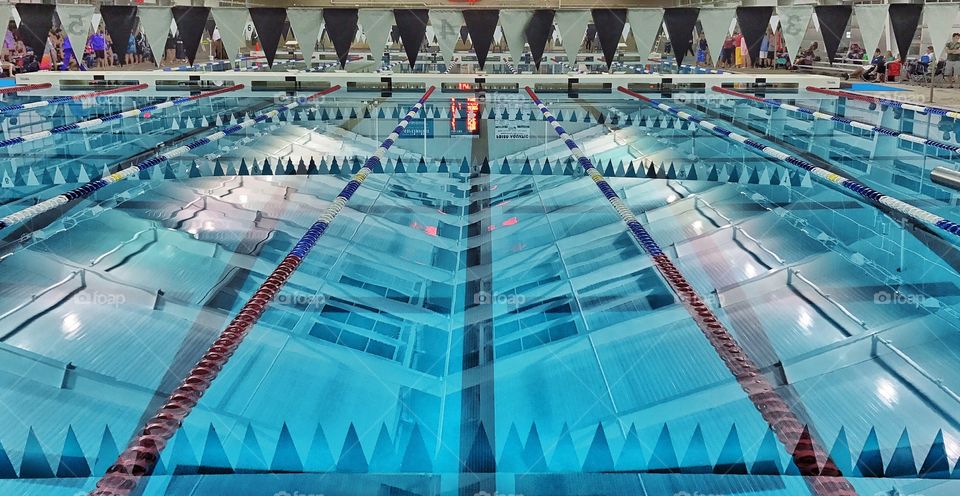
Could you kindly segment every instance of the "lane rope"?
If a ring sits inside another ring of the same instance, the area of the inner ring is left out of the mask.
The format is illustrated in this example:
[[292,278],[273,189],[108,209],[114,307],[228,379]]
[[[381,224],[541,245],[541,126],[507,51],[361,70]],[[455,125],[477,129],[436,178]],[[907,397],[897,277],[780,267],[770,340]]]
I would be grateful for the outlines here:
[[[107,176],[89,182],[84,185],[6,216],[0,219],[0,231],[12,225],[27,221],[47,212],[65,205],[71,201],[87,197],[108,185],[138,174],[143,171],[202,146],[219,140],[225,137],[277,116],[301,105],[299,101],[294,101],[260,114],[253,118],[248,118],[234,125],[224,127],[220,130],[209,135],[182,146],[172,149]],[[303,101],[309,101],[340,89],[339,84],[327,89],[309,96]]]
[[75,101],[79,101],[87,99],[139,90],[149,88],[148,84],[143,83],[141,84],[124,86],[117,88],[69,96],[64,96],[58,97],[48,100],[42,100],[34,102],[6,106],[0,107],[0,113],[4,113],[31,109]]
[[858,94],[839,90],[835,90],[820,88],[813,86],[807,86],[806,90],[812,92],[862,101],[910,110],[925,114],[931,114],[944,116],[952,118],[960,118],[960,112],[936,107],[919,105],[882,98]]
[[[567,146],[573,156],[620,216],[633,236],[650,256],[658,270],[667,281],[689,313],[776,436],[785,447],[814,494],[818,496],[854,496],[856,492],[821,446],[813,438],[805,424],[798,419],[785,399],[781,397],[767,380],[760,369],[745,352],[705,302],[617,194],[530,87],[525,87],[526,91],[544,116]],[[824,460],[822,468],[817,460]]]
[[960,146],[949,144],[884,127],[878,126],[810,108],[789,104],[779,100],[763,98],[713,85],[713,91],[764,104],[769,106],[807,115],[816,119],[833,121],[849,125],[855,128],[897,138],[904,141],[931,146],[956,153],[960,151]]
[[40,83],[38,84],[33,84],[19,85],[2,88],[0,88],[0,94],[5,94],[19,92],[26,92],[39,89],[45,89],[53,87],[51,83]]
[[852,191],[866,199],[874,201],[899,212],[917,221],[934,226],[946,232],[960,236],[960,224],[882,193],[839,174],[818,167],[807,161],[724,128],[711,122],[647,97],[621,86],[617,89],[652,106],[663,112],[674,115],[686,121],[695,123],[719,136],[729,138],[788,164],[804,169],[816,177]]
[[55,127],[49,130],[40,131],[8,139],[0,140],[0,149],[17,144],[39,140],[58,134],[81,129],[89,129],[97,127],[105,123],[142,115],[143,113],[159,111],[167,108],[241,89],[245,87],[242,83],[196,95],[182,97],[142,107],[128,110],[101,117]]
[[185,380],[171,393],[166,402],[133,439],[116,461],[99,480],[88,496],[126,496],[133,492],[141,478],[150,473],[159,459],[162,451],[194,408],[272,300],[370,173],[381,164],[387,152],[407,126],[420,111],[435,88],[431,86],[398,124],[387,138],[344,187],[339,194],[247,302],[191,371]]

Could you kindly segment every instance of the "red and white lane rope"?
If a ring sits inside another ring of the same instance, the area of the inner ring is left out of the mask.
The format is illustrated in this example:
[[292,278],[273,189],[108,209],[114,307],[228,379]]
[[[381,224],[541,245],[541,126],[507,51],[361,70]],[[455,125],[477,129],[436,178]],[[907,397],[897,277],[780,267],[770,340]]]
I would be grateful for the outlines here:
[[51,88],[53,84],[49,83],[40,83],[38,84],[34,84],[18,85],[2,88],[0,88],[0,94],[4,94],[22,92],[26,92],[34,90]]
[[269,304],[303,260],[369,174],[380,164],[389,149],[406,127],[420,111],[435,88],[431,86],[400,122],[388,137],[345,186],[341,192],[246,303],[181,384],[171,393],[166,402],[145,425],[96,485],[88,496],[127,496],[135,490],[140,479],[151,472],[159,459],[160,454],[247,335]]
[[[629,209],[543,103],[530,88],[526,86],[526,91],[586,173],[594,182],[620,216],[634,237],[651,257],[657,269],[661,273],[716,352],[788,452],[815,496],[853,496],[857,493],[844,477],[824,449],[814,440],[805,424],[795,415],[787,402],[767,380],[760,369],[737,343],[730,333]],[[824,460],[822,467],[818,460]]]
[[873,103],[878,104],[915,111],[924,114],[929,114],[940,115],[952,118],[960,118],[960,112],[936,107],[919,105],[882,98],[864,95],[838,90],[825,89],[812,86],[807,86],[806,90],[812,92]]

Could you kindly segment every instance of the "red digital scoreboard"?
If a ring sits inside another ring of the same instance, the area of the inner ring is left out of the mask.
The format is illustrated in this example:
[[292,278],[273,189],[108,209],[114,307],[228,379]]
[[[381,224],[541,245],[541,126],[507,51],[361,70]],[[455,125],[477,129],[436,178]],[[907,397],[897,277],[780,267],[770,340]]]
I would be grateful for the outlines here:
[[479,136],[480,132],[480,104],[477,98],[470,97],[465,99],[451,98],[450,103],[450,132],[451,136],[463,135],[474,136]]

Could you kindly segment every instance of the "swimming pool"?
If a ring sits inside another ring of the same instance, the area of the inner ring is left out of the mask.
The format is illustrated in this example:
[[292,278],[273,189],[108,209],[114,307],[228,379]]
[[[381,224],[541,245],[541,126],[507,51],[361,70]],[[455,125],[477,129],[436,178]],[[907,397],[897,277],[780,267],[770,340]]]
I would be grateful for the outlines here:
[[[955,494],[960,446],[957,419],[958,366],[956,235],[831,180],[712,131],[703,120],[949,220],[956,220],[957,192],[929,180],[933,167],[957,168],[955,150],[718,92],[647,94],[683,115],[634,99],[539,93],[544,106],[604,179],[589,176],[527,94],[435,92],[379,161],[367,161],[421,95],[401,92],[389,97],[339,90],[247,126],[243,124],[291,100],[225,93],[4,147],[0,216],[9,216],[135,164],[163,156],[155,165],[0,230],[0,307],[2,400],[0,487],[17,494],[72,494],[91,490],[131,437],[147,422],[304,235],[369,164],[371,169],[274,298],[141,482],[146,494],[722,494],[842,494],[821,484],[841,480],[858,493]],[[626,227],[600,181],[605,181],[725,329],[738,363],[752,363],[788,416],[807,427],[804,437],[786,443],[724,349],[714,344],[647,246]],[[957,128],[952,117],[804,91],[766,96],[955,147]],[[164,101],[131,93],[2,113],[6,139]],[[814,466],[833,465],[843,476],[807,474],[796,444],[813,443]],[[24,93],[3,102],[12,106],[49,98]],[[230,126],[242,126],[212,142],[201,141]]]

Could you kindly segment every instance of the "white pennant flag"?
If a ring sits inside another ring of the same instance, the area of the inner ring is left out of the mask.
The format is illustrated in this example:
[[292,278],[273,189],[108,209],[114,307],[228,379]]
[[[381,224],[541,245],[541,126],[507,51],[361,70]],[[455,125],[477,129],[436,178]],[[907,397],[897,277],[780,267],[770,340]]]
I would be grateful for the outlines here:
[[320,35],[324,22],[321,9],[313,8],[298,8],[292,7],[287,9],[287,17],[294,35],[308,68],[312,65],[312,58],[316,48],[317,41]]
[[560,35],[561,41],[567,56],[567,63],[571,66],[576,66],[576,60],[580,47],[583,43],[587,27],[592,18],[590,10],[562,10],[555,13],[555,21]]
[[429,12],[429,20],[434,29],[444,62],[453,62],[453,56],[456,44],[460,36],[460,30],[464,23],[464,19],[461,11],[448,9],[431,9]]
[[627,17],[642,63],[648,62],[649,57],[653,44],[659,33],[663,17],[663,8],[638,8],[627,10]]
[[138,14],[143,33],[146,37],[151,49],[153,56],[158,67],[164,58],[166,41],[169,34],[173,17],[170,7],[138,6]]
[[720,54],[723,42],[729,33],[732,22],[736,16],[736,8],[713,8],[707,9],[700,9],[699,18],[708,47],[709,52],[713,60],[714,65],[718,64],[720,60]]
[[493,39],[496,44],[500,44],[503,40],[504,35],[501,26],[498,24],[495,28],[493,36]]
[[515,65],[519,63],[522,58],[526,41],[525,30],[533,15],[533,10],[516,10],[500,17],[500,24],[503,29],[503,33],[507,41],[512,63]]
[[57,4],[56,11],[61,23],[62,28],[69,40],[73,53],[78,59],[78,64],[82,59],[88,36],[90,32],[91,20],[94,14],[94,5],[72,4]]
[[378,67],[382,60],[386,44],[394,24],[393,10],[367,9],[359,9],[359,23],[363,28],[366,35],[369,48],[373,56],[373,62]]
[[[955,22],[960,11],[960,5],[956,4],[932,4],[928,3],[924,5],[923,16],[924,24],[926,24],[933,47],[938,58],[942,55],[945,49],[945,45],[951,40]],[[920,52],[925,54],[925,49]]]
[[245,45],[245,29],[249,16],[248,10],[244,8],[216,7],[211,9],[211,12],[217,28],[220,34],[224,49],[227,54],[227,60],[232,61],[237,57],[239,52]]
[[92,17],[91,18],[91,29],[94,30],[98,30],[100,26],[102,19],[102,15],[99,13],[94,13]]
[[809,25],[814,10],[812,5],[806,5],[804,6],[785,6],[777,7],[777,11],[780,18],[783,41],[792,62],[800,49],[805,34]]
[[[863,47],[867,54],[872,58],[875,49],[878,48],[884,29],[887,23],[888,11],[888,5],[884,4],[873,5],[865,4],[864,5],[854,5],[854,11],[864,44]],[[847,54],[838,54],[838,56],[844,56]]]
[[[6,3],[0,5],[0,20],[2,20],[3,29],[5,32],[6,27],[13,16],[13,8],[12,4]],[[0,50],[2,50],[2,53],[7,53],[8,49],[0,43]]]

